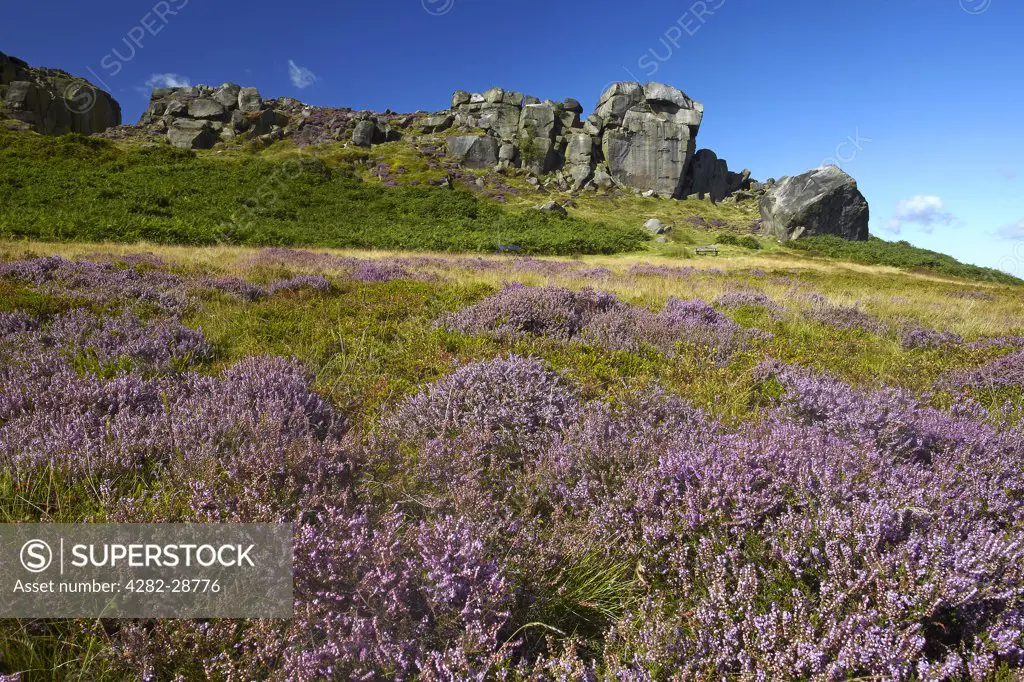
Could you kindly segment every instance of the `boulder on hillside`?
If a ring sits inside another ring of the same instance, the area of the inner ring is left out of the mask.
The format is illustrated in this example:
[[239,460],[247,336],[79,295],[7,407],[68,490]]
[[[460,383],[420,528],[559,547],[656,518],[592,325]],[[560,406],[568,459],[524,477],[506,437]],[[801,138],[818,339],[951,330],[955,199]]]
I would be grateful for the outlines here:
[[186,119],[175,119],[168,128],[167,136],[172,145],[182,148],[193,149],[211,149],[219,140],[219,136],[210,121]]
[[57,69],[33,68],[23,61],[0,52],[0,93],[5,109],[3,118],[11,118],[22,122],[41,134],[54,135],[77,133],[88,135],[104,131],[121,123],[121,107],[113,97],[87,81]]
[[615,83],[602,94],[595,112],[597,120],[592,127],[601,129],[603,154],[611,176],[621,185],[645,192],[650,191],[659,196],[681,197],[686,172],[695,151],[695,141],[703,116],[703,105],[691,99],[674,87],[654,82],[643,85],[636,83]]
[[376,124],[372,121],[368,120],[364,120],[358,122],[355,126],[352,137],[352,143],[357,146],[364,147],[369,147],[373,144],[376,134]]
[[448,138],[447,146],[449,156],[467,168],[482,169],[494,168],[498,164],[499,144],[495,138],[487,136],[460,136]]
[[853,241],[868,240],[869,204],[859,190],[855,180],[836,166],[823,166],[798,176],[781,179],[761,198],[760,207],[764,231],[784,242],[806,236],[831,234]]
[[250,113],[262,110],[262,99],[259,92],[256,88],[244,87],[240,89],[238,96],[238,108],[244,113]]
[[530,104],[522,108],[519,124],[519,137],[520,155],[526,168],[537,175],[544,174],[554,170],[556,163],[556,156],[554,152],[555,120],[555,108],[547,104]]
[[188,114],[190,118],[205,120],[226,120],[231,117],[224,105],[212,98],[197,98],[188,103]]

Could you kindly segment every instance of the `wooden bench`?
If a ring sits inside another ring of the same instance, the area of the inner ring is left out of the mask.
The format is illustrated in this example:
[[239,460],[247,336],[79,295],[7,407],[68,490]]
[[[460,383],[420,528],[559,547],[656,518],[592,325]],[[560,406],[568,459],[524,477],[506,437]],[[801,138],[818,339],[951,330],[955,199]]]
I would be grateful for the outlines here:
[[707,245],[705,246],[697,246],[695,251],[698,256],[711,255],[717,256],[719,253],[719,247],[716,245]]

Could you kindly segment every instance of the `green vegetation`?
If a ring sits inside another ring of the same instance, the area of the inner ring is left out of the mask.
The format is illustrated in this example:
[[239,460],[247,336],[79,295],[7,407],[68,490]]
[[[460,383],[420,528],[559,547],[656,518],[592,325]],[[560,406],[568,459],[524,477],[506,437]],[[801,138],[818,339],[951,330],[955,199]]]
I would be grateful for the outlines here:
[[1020,280],[998,270],[962,263],[948,255],[916,247],[905,241],[890,242],[874,237],[865,242],[850,242],[834,236],[803,237],[789,244],[790,248],[815,256],[823,256],[865,264],[890,266],[916,271],[921,271],[973,280],[1012,284],[1020,284]]
[[389,187],[357,177],[352,164],[334,163],[294,150],[289,154],[198,154],[161,145],[156,147],[122,146],[103,140],[72,135],[54,138],[0,131],[0,237],[57,241],[144,241],[193,245],[219,243],[477,251],[494,251],[498,245],[517,245],[522,253],[556,254],[609,253],[638,250],[648,238],[641,229],[614,226],[578,218],[562,218],[528,210],[507,208],[460,190],[446,191],[420,186]]
[[[757,214],[756,202],[719,203],[692,200],[674,201],[630,195],[579,194],[568,218],[532,210],[542,197],[519,175],[496,176],[509,190],[506,205],[462,188],[442,189],[430,185],[446,181],[445,171],[406,142],[391,142],[368,151],[334,144],[301,151],[285,141],[264,150],[241,144],[223,145],[215,151],[202,152],[77,136],[45,137],[0,129],[0,238],[54,241],[106,241],[193,245],[219,244],[370,248],[376,249],[493,252],[513,246],[523,254],[569,255],[644,252],[679,258],[692,255],[684,246],[717,243],[729,247],[724,256],[796,254],[895,267],[981,281],[1019,283],[1017,279],[995,270],[963,264],[943,254],[874,238],[867,242],[849,242],[833,237],[804,238],[785,247],[748,234]],[[653,216],[674,227],[666,244],[655,245],[640,225]],[[375,167],[390,167],[399,185],[391,187],[369,173]]]

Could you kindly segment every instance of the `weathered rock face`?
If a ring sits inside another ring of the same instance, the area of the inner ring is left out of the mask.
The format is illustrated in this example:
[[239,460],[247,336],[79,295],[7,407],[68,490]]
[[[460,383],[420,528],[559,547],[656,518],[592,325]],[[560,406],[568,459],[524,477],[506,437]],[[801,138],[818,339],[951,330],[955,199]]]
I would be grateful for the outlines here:
[[761,198],[760,209],[765,232],[775,236],[783,242],[806,236],[830,234],[849,240],[862,241],[868,239],[869,206],[853,178],[836,166],[824,166],[794,177],[783,178]]
[[[682,197],[687,171],[695,150],[695,140],[703,115],[703,106],[675,88],[663,84],[615,83],[602,94],[595,112],[584,122],[581,118],[583,108],[579,101],[570,98],[561,102],[545,101],[517,92],[495,88],[484,93],[455,92],[452,98],[453,124],[467,132],[481,131],[503,143],[498,165],[503,168],[519,165],[536,175],[555,174],[558,185],[580,190],[591,182],[596,173],[610,176],[618,187],[669,197]],[[432,127],[436,114],[423,125]]]
[[256,88],[243,88],[233,83],[226,83],[217,88],[205,85],[174,88],[157,88],[152,92],[149,106],[137,124],[150,132],[161,133],[166,130],[168,140],[175,146],[194,149],[209,149],[217,143],[247,132],[268,142],[285,137],[285,129],[291,121],[290,117],[265,103]]
[[33,68],[23,61],[0,52],[0,100],[3,104],[0,118],[12,118],[23,122],[39,133],[49,135],[76,133],[87,135],[100,132],[121,124],[121,107],[113,97],[85,80],[56,69]]
[[167,130],[168,139],[174,146],[192,149],[208,149],[219,140],[218,135],[209,121],[186,119],[178,119],[171,122]]
[[448,138],[448,155],[467,168],[482,169],[494,168],[498,161],[499,143],[495,138],[487,136],[460,136]]
[[595,112],[594,128],[601,128],[603,154],[612,177],[622,185],[668,197],[681,197],[686,172],[695,150],[695,141],[703,116],[703,105],[690,99],[681,90],[662,84],[615,83],[602,94]]

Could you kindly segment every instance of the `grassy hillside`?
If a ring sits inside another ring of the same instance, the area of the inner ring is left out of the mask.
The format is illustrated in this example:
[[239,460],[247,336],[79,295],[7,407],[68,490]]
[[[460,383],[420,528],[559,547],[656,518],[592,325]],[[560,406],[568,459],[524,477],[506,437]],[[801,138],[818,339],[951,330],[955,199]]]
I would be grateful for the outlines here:
[[[1019,281],[995,270],[963,264],[946,255],[876,239],[858,244],[830,238],[803,239],[786,246],[754,233],[758,212],[756,202],[710,204],[706,201],[670,201],[627,194],[585,192],[573,198],[567,219],[532,209],[549,198],[564,201],[567,195],[532,186],[525,175],[465,171],[452,189],[429,185],[446,180],[447,171],[406,142],[393,142],[365,150],[334,144],[299,150],[286,141],[261,150],[238,142],[207,152],[180,151],[163,143],[147,145],[73,136],[54,138],[0,130],[0,238],[57,241],[111,241],[193,245],[230,244],[492,252],[514,245],[523,254],[570,255],[638,252],[692,259],[694,245],[720,243],[723,258],[748,257],[802,259],[820,257],[934,273],[941,276],[1007,283]],[[657,243],[640,227],[651,217],[674,227],[663,243]]]
[[163,145],[151,147],[117,145],[108,141],[74,136],[51,138],[0,131],[0,237],[68,241],[149,241],[161,243],[198,244],[296,245],[375,248],[492,251],[500,245],[516,244],[524,253],[609,253],[636,250],[649,238],[641,230],[499,206],[462,190],[446,191],[420,186],[389,187],[357,177],[350,163],[329,164],[311,154],[284,158],[243,153],[221,158],[212,153],[197,154]]
[[964,264],[947,255],[913,246],[906,241],[890,242],[874,237],[865,242],[852,242],[833,236],[821,236],[801,239],[791,243],[790,248],[816,256],[820,255],[832,258],[866,264],[884,265],[916,271],[925,271],[953,277],[1003,283],[1020,283],[1019,279],[995,269]]

